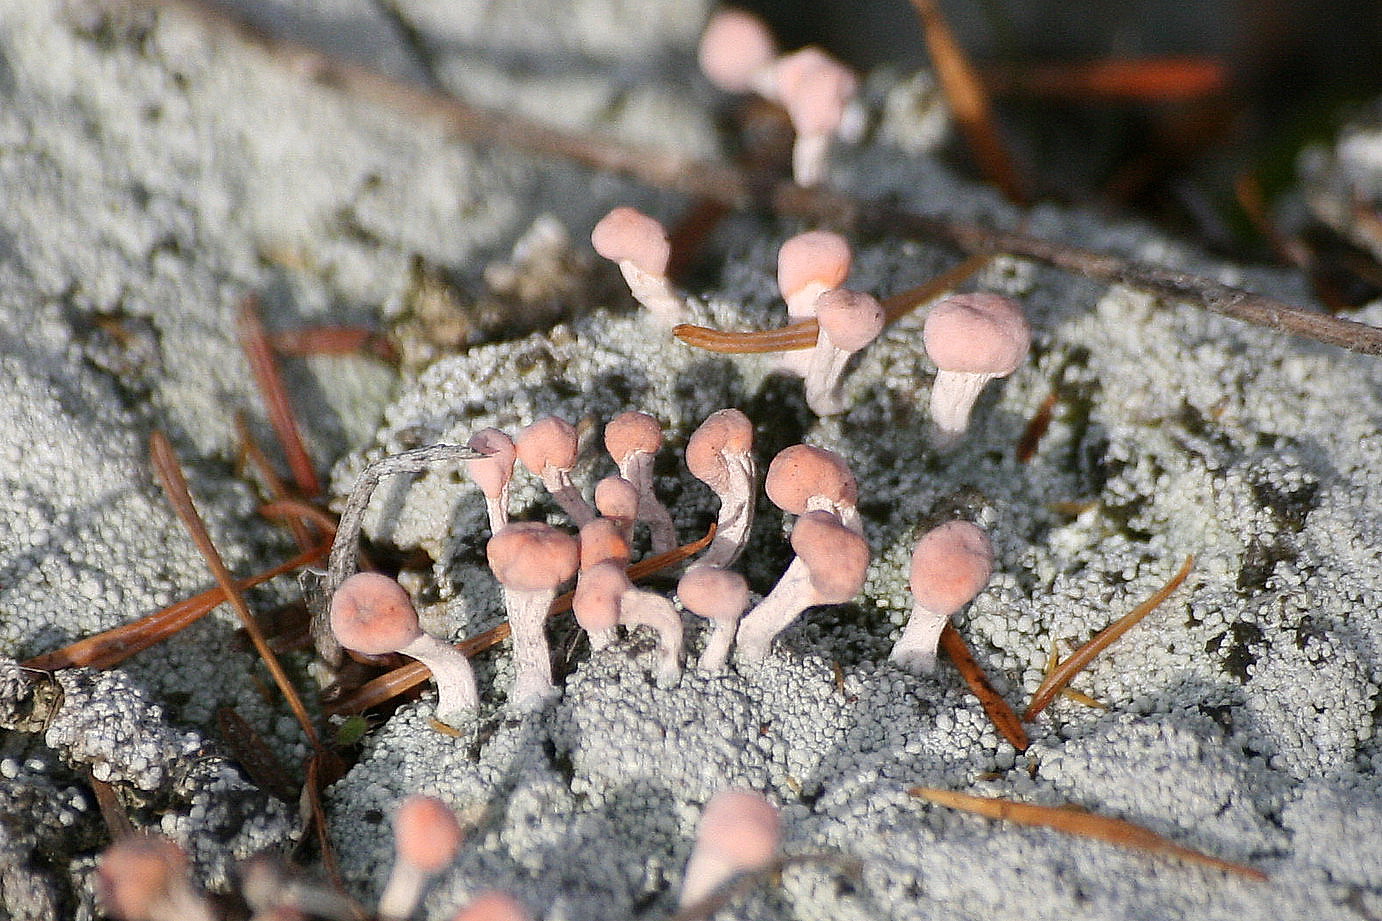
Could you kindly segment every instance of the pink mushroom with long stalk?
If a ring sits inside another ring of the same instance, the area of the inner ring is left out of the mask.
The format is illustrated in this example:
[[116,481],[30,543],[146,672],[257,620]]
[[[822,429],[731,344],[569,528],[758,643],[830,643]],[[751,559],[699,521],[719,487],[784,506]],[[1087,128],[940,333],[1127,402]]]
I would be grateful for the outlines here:
[[[777,265],[777,284],[787,306],[789,321],[796,323],[816,316],[816,301],[824,292],[840,287],[847,277],[853,260],[848,242],[840,235],[829,231],[815,230],[795,235],[783,243],[779,250]],[[804,377],[810,365],[811,355],[809,351],[794,350],[780,354],[777,366],[788,372]]]
[[671,602],[659,594],[635,588],[629,580],[623,563],[617,560],[606,560],[581,569],[573,599],[573,611],[578,621],[591,637],[592,648],[599,649],[607,645],[617,624],[627,627],[649,626],[659,634],[657,677],[661,684],[673,683],[680,674],[683,639],[682,622]]
[[835,515],[828,511],[815,510],[807,512],[798,519],[791,535],[791,544],[796,555],[772,591],[741,620],[737,634],[738,656],[748,662],[757,662],[765,658],[774,639],[806,609],[815,605],[844,603],[855,597],[864,584],[870,557],[868,545],[862,536],[843,525]]
[[484,494],[492,534],[506,526],[509,519],[508,506],[511,480],[518,452],[513,441],[506,433],[494,428],[486,428],[475,433],[467,444],[485,457],[466,461],[467,472]]
[[101,904],[110,916],[128,921],[211,921],[218,916],[207,899],[192,883],[187,855],[178,845],[163,836],[136,834],[118,839],[104,851],[97,866],[96,883]]
[[720,8],[710,16],[698,46],[698,64],[703,74],[716,88],[729,93],[756,93],[767,98],[776,98],[774,67],[778,49],[770,31],[762,19],[746,11],[733,8]]
[[708,671],[719,671],[726,665],[740,619],[749,604],[749,590],[746,580],[737,572],[712,566],[693,566],[680,579],[677,590],[678,598],[686,609],[712,622],[712,629],[697,664],[700,669]]
[[758,792],[726,790],[715,794],[705,806],[698,826],[696,838],[683,878],[679,899],[680,907],[685,908],[699,902],[739,874],[767,868],[776,857],[781,839],[781,824],[777,809]]
[[574,426],[557,416],[546,416],[521,429],[515,440],[517,457],[527,469],[538,477],[556,502],[578,527],[598,516],[596,510],[582,497],[570,474],[578,458],[579,440]]
[[493,536],[485,547],[489,566],[502,586],[513,642],[515,677],[509,704],[521,711],[535,710],[556,693],[551,677],[550,653],[546,637],[545,624],[559,586],[575,575],[579,559],[577,539],[542,522],[513,522]]
[[404,799],[394,814],[395,861],[375,912],[381,921],[401,921],[411,916],[418,906],[427,882],[442,871],[455,859],[463,838],[462,830],[453,810],[438,798],[418,793]]
[[850,105],[858,89],[858,79],[850,69],[816,47],[807,47],[779,59],[774,68],[774,80],[777,96],[785,107],[796,133],[793,152],[793,177],[798,186],[809,187],[817,185],[825,178],[830,140],[844,127]]
[[368,655],[399,653],[418,660],[429,669],[437,686],[436,716],[441,722],[456,725],[479,707],[479,697],[473,670],[466,656],[449,644],[422,631],[410,596],[397,581],[378,573],[362,572],[351,576],[337,589],[330,601],[329,616],[332,633],[344,648]]
[[931,308],[923,326],[923,340],[926,351],[938,369],[931,393],[930,410],[936,430],[935,442],[938,449],[944,450],[956,445],[967,430],[972,408],[984,386],[992,379],[1011,375],[1028,355],[1031,341],[1031,329],[1019,305],[1010,298],[988,292],[948,296]]
[[607,451],[618,466],[621,476],[633,484],[638,494],[637,517],[649,525],[651,549],[654,554],[666,553],[677,545],[675,526],[669,511],[656,495],[653,483],[653,470],[656,454],[663,442],[662,429],[657,419],[648,414],[636,411],[618,414],[605,425],[604,440]]
[[884,328],[886,317],[882,304],[870,295],[841,288],[823,292],[816,301],[816,311],[819,328],[817,344],[810,353],[810,360],[805,378],[805,394],[808,405],[818,416],[836,415],[845,409],[842,392],[844,370],[851,357],[877,338]]
[[685,462],[689,471],[713,490],[720,500],[716,532],[709,547],[693,566],[727,567],[738,558],[747,542],[755,511],[757,466],[752,452],[754,432],[752,423],[742,411],[731,408],[715,411],[692,433],[685,450]]
[[765,480],[765,491],[771,501],[786,512],[797,515],[813,510],[824,510],[836,515],[844,525],[859,534],[863,532],[862,521],[857,510],[858,490],[856,480],[843,459],[831,450],[802,444],[788,447],[777,454],[769,465]]
[[993,550],[990,540],[982,530],[968,521],[956,520],[942,525],[926,533],[918,542],[912,554],[909,585],[914,598],[913,610],[907,624],[888,657],[900,667],[916,674],[930,673],[935,668],[940,635],[949,619],[980,592],[990,579],[993,563]]
[[646,308],[655,321],[669,328],[686,321],[686,310],[684,302],[674,289],[667,274],[671,251],[667,233],[660,222],[630,207],[616,207],[598,222],[592,232],[592,245],[599,255],[617,264],[635,299]]

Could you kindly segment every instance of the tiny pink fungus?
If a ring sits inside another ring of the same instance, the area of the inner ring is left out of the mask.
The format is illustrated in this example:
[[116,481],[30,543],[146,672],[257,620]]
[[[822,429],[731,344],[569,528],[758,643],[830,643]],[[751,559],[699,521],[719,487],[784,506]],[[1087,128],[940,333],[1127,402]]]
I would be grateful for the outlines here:
[[595,519],[581,527],[578,538],[579,550],[579,564],[582,569],[588,566],[611,560],[627,566],[631,558],[631,552],[628,540],[623,535],[619,524],[614,520],[602,517]]
[[532,921],[532,917],[526,908],[512,896],[504,892],[490,891],[481,894],[457,911],[452,917],[452,921]]
[[618,467],[622,477],[633,484],[638,494],[637,514],[639,520],[647,522],[650,532],[651,549],[654,554],[666,553],[677,545],[674,522],[668,510],[655,494],[653,486],[653,468],[656,454],[663,442],[662,429],[657,419],[646,413],[630,411],[617,415],[607,423],[604,430],[604,440],[606,448]]
[[916,674],[929,673],[935,668],[940,635],[950,617],[979,593],[987,583],[992,572],[993,552],[990,540],[982,530],[968,521],[956,520],[942,525],[926,533],[918,542],[911,558],[910,588],[915,600],[909,621],[890,654],[889,659],[906,670]]
[[395,862],[378,904],[377,915],[382,921],[397,921],[410,917],[417,908],[427,882],[446,868],[455,858],[463,838],[462,830],[452,809],[438,798],[417,794],[408,797],[401,802],[394,815]]
[[698,663],[699,668],[710,672],[724,669],[740,619],[749,603],[749,590],[745,578],[737,572],[712,566],[698,565],[688,570],[678,582],[677,595],[686,609],[711,621],[712,628]]
[[582,568],[573,600],[573,610],[578,621],[590,636],[592,647],[597,650],[605,647],[613,637],[613,629],[617,624],[627,627],[648,626],[659,634],[657,676],[660,683],[670,683],[680,675],[683,638],[683,624],[672,603],[659,594],[634,588],[622,564],[612,559]]
[[560,585],[575,574],[578,564],[578,545],[575,538],[542,522],[516,522],[508,525],[489,540],[486,550],[489,565],[503,588],[513,642],[515,677],[509,703],[518,710],[536,710],[556,692],[551,679],[550,655],[545,630],[545,622]]
[[772,641],[806,609],[814,605],[843,603],[853,598],[863,586],[870,558],[868,545],[862,536],[842,524],[834,514],[823,509],[805,512],[797,521],[791,536],[791,544],[796,555],[779,581],[768,595],[741,620],[737,635],[738,653],[747,662],[757,662],[766,657]]
[[698,61],[701,71],[715,87],[729,93],[755,92],[769,98],[774,97],[773,63],[777,55],[776,44],[766,24],[758,17],[748,12],[733,8],[721,8],[710,15],[698,48]]
[[923,330],[924,347],[938,370],[931,392],[930,409],[937,430],[936,445],[943,450],[956,444],[965,434],[972,408],[984,386],[992,379],[1011,375],[1025,358],[1030,347],[1031,329],[1019,305],[1009,298],[989,293],[951,295],[937,303],[926,318]]
[[517,452],[514,442],[506,433],[494,428],[487,428],[476,432],[470,439],[467,445],[486,456],[466,461],[467,473],[485,495],[491,533],[497,532],[508,523],[508,498]]
[[379,573],[361,572],[350,576],[331,597],[329,612],[332,633],[345,648],[369,655],[379,655],[396,652],[418,660],[430,670],[438,691],[436,715],[441,722],[454,725],[480,706],[473,670],[466,656],[449,644],[424,632],[408,594],[398,582]]
[[570,475],[577,461],[579,446],[578,437],[574,426],[557,416],[546,416],[523,428],[514,439],[518,458],[528,470],[539,477],[556,502],[578,527],[597,516],[594,508],[581,496]]
[[596,484],[594,498],[595,506],[600,515],[617,523],[625,540],[631,542],[635,522],[637,518],[638,492],[636,487],[622,476],[613,475],[604,478]]
[[757,792],[727,790],[716,793],[705,806],[697,831],[696,839],[685,871],[678,905],[684,908],[700,901],[739,874],[767,868],[776,857],[781,838],[780,818],[777,809]]
[[[852,255],[846,239],[834,232],[817,230],[804,232],[785,241],[779,250],[777,266],[778,287],[787,305],[789,320],[798,322],[815,316],[817,299],[826,291],[839,287],[847,278],[852,262]],[[793,350],[781,353],[776,364],[784,370],[802,377],[810,365],[810,351]]]
[[710,546],[694,566],[727,567],[738,558],[747,542],[754,515],[757,470],[752,451],[754,433],[752,423],[742,411],[733,408],[719,410],[708,416],[687,441],[684,459],[689,471],[713,490],[720,500],[716,534]]
[[862,523],[857,510],[858,489],[855,478],[842,458],[831,450],[801,444],[788,447],[776,455],[770,464],[765,479],[765,491],[771,501],[786,512],[801,515],[812,510],[824,510],[833,513],[850,529],[862,535]]
[[598,254],[618,265],[635,299],[646,308],[654,319],[669,328],[685,320],[685,304],[673,288],[667,274],[670,257],[670,243],[661,222],[630,207],[616,207],[598,222],[592,232],[592,245]]
[[848,108],[858,88],[858,79],[850,69],[815,47],[807,47],[779,59],[774,69],[777,93],[796,131],[793,158],[794,182],[803,187],[815,186],[825,178],[827,157],[831,137],[840,131],[845,122]]
[[111,916],[126,921],[211,921],[216,916],[207,900],[194,886],[190,878],[187,855],[179,846],[163,836],[135,834],[117,840],[102,854],[97,871],[97,888],[102,905]]
[[805,379],[805,393],[808,406],[819,416],[838,414],[845,409],[842,393],[843,372],[850,357],[873,341],[883,330],[886,320],[883,306],[870,295],[838,288],[821,293],[815,304],[819,328],[817,344],[810,353],[810,360]]

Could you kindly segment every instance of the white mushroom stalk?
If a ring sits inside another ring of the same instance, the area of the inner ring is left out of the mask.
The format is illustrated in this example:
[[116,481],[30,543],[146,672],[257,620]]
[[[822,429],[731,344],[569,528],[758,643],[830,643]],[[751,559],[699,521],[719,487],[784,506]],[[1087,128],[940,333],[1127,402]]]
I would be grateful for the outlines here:
[[678,905],[684,908],[700,901],[740,874],[767,867],[776,857],[781,837],[780,819],[776,808],[757,792],[728,790],[716,793],[706,805],[699,824],[695,843],[684,874]]
[[990,380],[1012,374],[1025,358],[1030,348],[1031,330],[1019,305],[1011,299],[996,294],[977,293],[951,296],[937,303],[927,316],[923,330],[924,345],[938,372],[931,391],[930,410],[936,431],[935,444],[940,451],[952,447],[960,441],[967,430],[972,409],[980,393]]
[[456,726],[479,707],[479,697],[473,670],[466,656],[449,644],[422,631],[410,597],[396,581],[382,574],[363,572],[349,577],[332,596],[329,614],[332,633],[344,648],[368,655],[398,653],[417,660],[428,668],[437,687],[436,718],[442,722]]
[[914,598],[914,606],[908,623],[888,657],[900,667],[916,674],[931,673],[935,668],[940,635],[951,616],[976,596],[988,582],[992,572],[993,550],[987,535],[975,524],[957,519],[926,533],[918,542],[912,556],[909,584]]
[[757,466],[753,454],[753,426],[747,416],[739,409],[724,409],[711,414],[689,438],[685,451],[687,469],[716,493],[720,501],[716,532],[710,546],[693,566],[727,567],[737,560],[746,545],[753,522],[756,499]]
[[649,315],[658,323],[669,328],[686,320],[686,306],[672,286],[667,274],[670,257],[670,244],[665,230],[660,222],[629,207],[617,207],[598,222],[592,232],[592,244],[598,254],[618,265],[635,299],[649,311]]
[[491,538],[486,549],[489,566],[502,586],[513,640],[515,678],[510,697],[510,705],[520,711],[536,710],[557,693],[551,678],[550,654],[545,631],[545,624],[559,586],[575,575],[578,564],[578,547],[576,539],[542,522],[516,522],[509,525]]
[[757,662],[765,658],[774,639],[807,608],[815,605],[844,603],[855,597],[863,585],[870,557],[868,545],[861,536],[843,525],[832,513],[818,510],[808,512],[799,518],[790,538],[796,555],[779,581],[768,595],[741,620],[737,635],[738,656],[746,662]]
[[427,882],[447,867],[455,858],[462,840],[462,831],[453,811],[439,799],[424,795],[413,795],[404,800],[396,811],[394,822],[395,844],[395,862],[378,904],[376,914],[380,921],[401,921],[411,916],[417,908]]
[[596,510],[583,498],[571,477],[579,453],[579,440],[574,426],[559,417],[548,416],[534,422],[520,431],[515,440],[518,458],[529,471],[538,476],[555,501],[578,527],[597,517]]
[[604,434],[606,449],[618,467],[622,477],[634,485],[638,495],[637,517],[648,524],[652,553],[657,554],[668,552],[677,545],[675,526],[669,511],[656,495],[653,483],[653,468],[657,452],[662,445],[663,437],[660,423],[653,417],[643,412],[631,411],[616,416],[605,425]]
[[850,358],[876,339],[884,327],[886,315],[882,305],[868,294],[838,288],[821,294],[815,303],[819,329],[817,344],[810,353],[810,360],[805,378],[805,393],[808,406],[820,417],[844,412],[845,406],[842,394],[842,385],[845,368]]

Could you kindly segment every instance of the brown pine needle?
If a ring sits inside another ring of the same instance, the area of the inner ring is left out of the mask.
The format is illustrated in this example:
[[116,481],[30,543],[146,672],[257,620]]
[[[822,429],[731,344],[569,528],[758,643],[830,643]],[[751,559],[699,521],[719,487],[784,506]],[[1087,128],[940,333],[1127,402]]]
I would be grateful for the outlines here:
[[1015,458],[1021,464],[1029,463],[1035,455],[1041,439],[1045,434],[1052,420],[1055,408],[1060,399],[1057,389],[1052,389],[1027,424],[1017,444]]
[[237,313],[237,323],[242,347],[264,402],[269,421],[282,446],[295,484],[301,493],[308,496],[318,496],[322,490],[319,478],[304,444],[267,334],[260,319],[258,297],[252,293],[243,298]]
[[333,514],[315,503],[291,497],[285,497],[263,504],[257,510],[259,514],[267,518],[282,518],[291,521],[309,521],[322,530],[328,543],[334,539],[338,520]]
[[231,605],[314,749],[321,750],[321,743],[304,704],[268,643],[237,584],[226,566],[193,502],[182,469],[172,446],[166,435],[155,429],[150,438],[151,460],[168,500],[202,555],[226,598]]
[[[328,703],[327,709],[330,714],[358,713],[379,705],[425,682],[432,674],[422,663],[414,661],[374,678],[342,698]],[[659,555],[644,559],[628,567],[627,572],[631,581],[638,581],[695,555],[709,545],[717,529],[713,523],[708,532],[702,538]],[[470,657],[493,647],[510,636],[510,625],[505,622],[456,644],[455,648]],[[548,618],[570,611],[574,592],[568,592],[554,599]]]
[[346,356],[355,355],[368,355],[390,364],[398,363],[397,351],[386,335],[363,327],[337,326],[320,326],[274,333],[269,336],[269,342],[276,353],[289,357],[308,357],[316,355]]
[[[815,318],[771,330],[746,332],[732,332],[685,324],[674,326],[673,333],[686,344],[707,350],[724,353],[764,353],[812,348],[817,343],[819,328]],[[886,324],[891,324],[920,306],[934,300],[974,275],[993,258],[988,254],[979,254],[968,258],[927,282],[886,298],[883,302]]]
[[1194,565],[1194,555],[1188,555],[1179,570],[1166,584],[1140,605],[1102,630],[1049,673],[1035,692],[1023,717],[1023,721],[1031,721],[1066,687],[1077,673],[1083,669],[1096,657],[1148,614],[1157,608],[1185,581]]
[[[243,459],[254,467],[268,492],[276,500],[290,499],[291,495],[282,479],[274,468],[249,426],[248,420],[242,411],[236,411],[234,421],[241,444]],[[288,516],[285,521],[300,549],[305,550],[313,545],[309,529],[299,516]]]
[[1269,876],[1254,868],[1217,858],[1178,844],[1141,826],[1122,820],[1094,814],[1079,808],[1042,806],[999,798],[981,797],[957,792],[919,786],[908,789],[908,794],[950,807],[992,818],[1028,825],[1048,827],[1071,834],[1100,840],[1124,847],[1176,857],[1191,862],[1213,867],[1251,879],[1266,882]]
[[[195,622],[225,601],[225,594],[218,586],[130,622],[33,658],[23,663],[24,667],[46,671],[72,667],[103,669],[114,667],[128,658],[165,640]],[[235,584],[243,591],[322,559],[328,551],[329,545],[324,544]]]
[[1001,695],[992,687],[983,671],[974,659],[963,639],[951,623],[947,623],[941,633],[939,645],[954,664],[971,691],[979,701],[988,718],[1003,737],[1019,751],[1025,751],[1030,743],[1025,730],[1015,712]]
[[985,87],[963,51],[935,0],[911,0],[922,24],[926,43],[941,87],[983,175],[998,186],[1010,201],[1025,205],[1029,198],[1024,184],[997,128]]
[[1130,59],[1116,59],[1086,62],[984,67],[985,86],[995,95],[1010,94],[1080,100],[1120,100],[1150,102],[1183,102],[1199,100],[1222,93],[1228,88],[1229,78],[1228,68],[1221,60],[1205,56],[1184,55]]

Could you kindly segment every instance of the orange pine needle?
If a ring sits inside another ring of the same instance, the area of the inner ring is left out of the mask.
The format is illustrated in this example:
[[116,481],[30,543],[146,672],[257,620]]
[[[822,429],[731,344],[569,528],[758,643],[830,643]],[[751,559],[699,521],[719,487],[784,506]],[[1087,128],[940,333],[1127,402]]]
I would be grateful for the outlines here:
[[279,373],[270,342],[259,315],[257,295],[249,294],[241,302],[237,315],[237,323],[242,347],[262,396],[270,423],[279,438],[295,483],[301,493],[308,496],[318,496],[322,490],[321,484],[303,441],[282,379]]
[[1268,875],[1254,868],[1217,858],[1178,844],[1141,826],[1119,819],[1092,814],[1079,808],[1042,806],[999,798],[981,797],[957,792],[919,786],[908,789],[908,794],[950,807],[988,817],[1026,825],[1047,827],[1071,834],[1103,841],[1124,847],[1177,857],[1187,861],[1213,867],[1258,881],[1268,881]]
[[387,337],[382,334],[366,328],[345,326],[320,326],[274,333],[267,338],[276,353],[290,357],[307,357],[315,355],[370,355],[387,363],[396,363],[398,358],[396,349]]
[[1188,55],[1146,58],[985,68],[985,83],[994,94],[1012,93],[1059,98],[1161,102],[1188,102],[1219,94],[1228,88],[1229,76],[1224,62],[1208,57]]
[[1194,556],[1189,554],[1179,570],[1166,584],[1140,605],[1102,630],[1049,673],[1035,692],[1023,717],[1023,721],[1032,721],[1067,686],[1076,674],[1087,666],[1090,662],[1142,619],[1158,607],[1185,581],[1194,565]]
[[1019,751],[1025,751],[1030,743],[1025,730],[1015,712],[1001,695],[992,687],[983,671],[973,657],[963,639],[951,623],[947,623],[942,631],[939,644],[956,667],[994,726],[1005,739]]
[[292,521],[309,521],[322,530],[328,542],[334,540],[338,520],[332,513],[309,501],[288,497],[283,497],[274,501],[263,504],[258,508],[259,514],[267,518],[282,518]]
[[[290,498],[290,493],[250,429],[248,421],[244,413],[238,410],[233,418],[241,444],[243,458],[254,467],[256,472],[262,479],[269,494],[277,500],[284,500]],[[286,523],[300,549],[305,550],[313,545],[309,529],[299,516],[287,516]]]
[[1049,427],[1059,398],[1058,390],[1053,389],[1042,402],[1025,428],[1018,442],[1015,453],[1016,460],[1023,464],[1029,463],[1034,457],[1041,439]]
[[[330,714],[358,713],[383,703],[421,684],[430,677],[430,672],[422,663],[414,661],[392,670],[371,680],[353,691],[347,696],[328,704],[327,709]],[[693,556],[708,546],[716,531],[714,524],[702,538],[659,555],[642,560],[628,567],[627,572],[631,581],[638,581]],[[510,636],[510,625],[505,622],[454,645],[469,658],[491,648]],[[574,592],[568,592],[555,599],[548,615],[552,617],[570,611]]]
[[[48,671],[71,667],[108,668],[116,666],[130,657],[163,641],[192,624],[225,601],[225,594],[218,586],[130,622],[33,658],[23,663],[26,668]],[[322,559],[330,551],[327,543],[300,554],[277,566],[235,583],[242,591]]]

